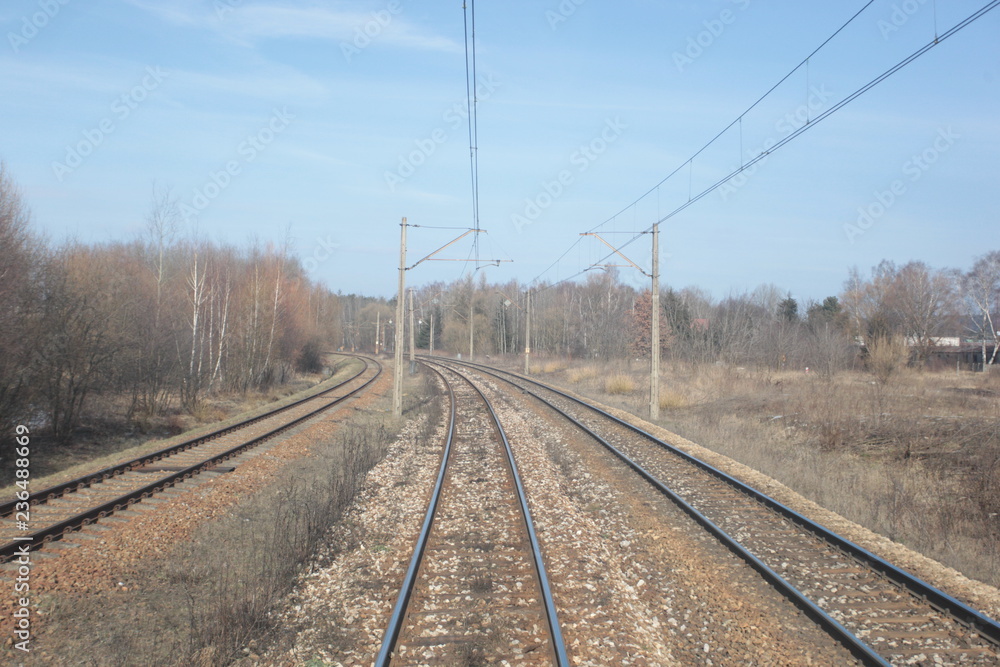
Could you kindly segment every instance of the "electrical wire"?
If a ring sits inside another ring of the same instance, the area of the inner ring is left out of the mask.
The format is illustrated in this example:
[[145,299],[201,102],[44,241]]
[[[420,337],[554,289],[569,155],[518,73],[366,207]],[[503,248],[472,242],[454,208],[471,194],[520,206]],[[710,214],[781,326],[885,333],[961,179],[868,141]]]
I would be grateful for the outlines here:
[[663,179],[613,216],[588,231],[595,231],[636,204],[662,185],[686,166],[718,140],[729,130],[736,125],[741,123],[743,118],[800,69],[807,65],[809,60],[813,57],[860,16],[876,0],[870,0],[799,63],[749,106],[735,119],[731,122],[704,145]]
[[[941,43],[1000,5],[1000,0],[992,1],[929,42],[820,114],[809,123],[797,129],[761,153],[720,179],[684,203],[657,220],[656,225],[673,217],[772,153],[893,75]],[[659,187],[682,169],[691,160],[706,149],[748,113],[832,39],[872,4],[872,0],[863,7],[846,23],[827,39],[804,60],[756,101],[734,121],[694,154],[648,191],[610,218],[588,231],[593,232],[636,204],[654,191],[658,191]],[[579,243],[579,238],[560,258],[532,280],[533,285]],[[575,279],[587,271],[585,269],[543,288],[544,290]],[[618,250],[625,248],[653,229],[651,225],[620,246]],[[612,252],[604,256],[598,263],[605,261],[616,253]]]
[[[869,0],[852,17],[825,40],[804,59],[748,107],[733,121],[711,139],[687,160],[682,163],[651,188],[613,215],[597,225],[587,230],[587,233],[594,232],[624,213],[655,191],[659,197],[659,188],[670,179],[676,175],[691,161],[706,150],[736,124],[739,124],[742,132],[742,119],[785,81],[790,77],[806,62],[817,53],[865,11],[876,0]],[[555,266],[580,243],[583,237],[579,237],[559,258],[532,280],[531,284],[535,283]],[[563,281],[572,279],[568,278]]]
[[[463,2],[463,14],[465,38],[465,50],[468,126],[470,153],[470,166],[473,218],[473,226],[479,230],[479,193],[478,170],[478,131],[476,81],[475,19],[475,0],[469,0],[469,3]],[[479,243],[478,232],[475,233],[473,243],[476,264],[479,264]],[[471,37],[470,34],[470,18],[471,20]]]

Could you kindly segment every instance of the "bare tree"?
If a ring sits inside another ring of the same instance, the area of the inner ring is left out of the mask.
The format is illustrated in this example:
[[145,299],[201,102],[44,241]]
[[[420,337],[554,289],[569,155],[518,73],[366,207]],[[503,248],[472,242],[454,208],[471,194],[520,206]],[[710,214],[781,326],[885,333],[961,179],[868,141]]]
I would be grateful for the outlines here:
[[30,216],[21,194],[4,164],[0,161],[0,331],[4,332],[0,340],[0,443],[11,431],[11,427],[20,417],[29,398],[28,356],[31,346],[28,331],[31,315],[29,311],[37,301],[33,296],[35,284],[34,272],[41,258],[37,245],[29,231]]
[[922,262],[910,262],[899,269],[894,276],[890,306],[895,313],[906,341],[915,349],[917,362],[926,360],[937,339],[947,333],[956,313],[957,272],[946,270],[932,270]]
[[132,316],[131,301],[121,282],[122,278],[109,264],[106,253],[75,244],[60,250],[45,264],[37,330],[45,333],[33,349],[33,365],[44,402],[47,406],[52,433],[57,439],[66,440],[78,424],[88,397],[106,384],[106,380],[113,375],[115,357],[127,344],[124,333]]
[[894,295],[897,290],[897,279],[898,271],[894,263],[885,259],[872,269],[870,280],[862,279],[857,268],[852,268],[841,300],[850,317],[853,335],[866,342],[882,337],[898,334],[903,330],[898,311],[893,304]]
[[202,364],[204,356],[205,335],[202,320],[203,309],[208,297],[206,293],[206,280],[207,270],[204,259],[199,266],[199,253],[197,247],[193,254],[191,267],[186,280],[188,292],[190,343],[187,361],[187,371],[181,386],[181,399],[185,409],[191,411],[197,407],[202,383]]
[[141,323],[142,337],[137,343],[142,349],[134,382],[133,404],[147,415],[157,415],[165,406],[169,396],[169,381],[176,357],[171,350],[174,334],[170,321],[166,314],[171,275],[169,254],[178,232],[181,217],[178,200],[168,189],[159,188],[154,184],[146,220],[146,267],[153,286],[151,303],[147,302],[148,312]]
[[[993,251],[977,259],[971,270],[963,278],[962,287],[970,315],[971,324],[970,328],[981,341],[984,371],[987,364],[994,365],[1000,345],[1000,334],[997,330],[997,324],[994,319],[1000,306],[1000,251]],[[987,362],[987,341],[993,343],[993,352]]]

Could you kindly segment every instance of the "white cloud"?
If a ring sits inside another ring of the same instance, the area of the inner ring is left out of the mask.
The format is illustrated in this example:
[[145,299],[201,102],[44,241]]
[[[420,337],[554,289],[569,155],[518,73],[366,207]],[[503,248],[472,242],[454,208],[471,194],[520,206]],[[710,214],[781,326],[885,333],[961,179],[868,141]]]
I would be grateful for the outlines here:
[[[56,67],[49,62],[26,62],[12,61],[6,62],[0,78],[3,90],[22,96],[61,98],[69,104],[67,95],[93,99],[95,92],[108,97],[108,103],[138,84],[145,71],[135,63],[101,58],[80,60],[72,65]],[[299,103],[327,99],[331,92],[326,84],[293,68],[279,65],[268,64],[252,71],[208,73],[204,72],[166,68],[167,83],[160,92],[169,100],[184,99],[192,95],[204,100],[217,95],[283,100],[293,103]]]
[[[245,3],[232,7],[223,0],[210,3],[187,0],[168,4],[142,0],[127,0],[130,4],[174,25],[195,27],[214,32],[231,41],[249,45],[262,40],[290,38],[308,38],[341,42],[351,42],[359,30],[364,31],[366,26],[371,26],[376,35],[371,41],[401,48],[423,50],[457,52],[461,50],[460,46],[448,38],[430,33],[405,19],[405,5],[400,13],[392,14],[382,5],[373,5],[369,11],[348,10],[321,6],[302,8],[278,2]],[[376,21],[376,12],[382,16],[381,22]]]

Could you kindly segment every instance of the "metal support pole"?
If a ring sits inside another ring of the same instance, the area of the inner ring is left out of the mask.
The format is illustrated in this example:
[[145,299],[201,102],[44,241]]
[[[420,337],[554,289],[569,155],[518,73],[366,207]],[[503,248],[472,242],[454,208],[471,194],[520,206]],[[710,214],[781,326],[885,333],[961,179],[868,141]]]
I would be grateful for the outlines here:
[[469,362],[473,361],[474,343],[474,323],[473,325],[474,308],[473,295],[470,299],[469,324]]
[[377,312],[377,316],[375,336],[375,355],[378,356],[380,347],[381,326],[380,319],[380,312]]
[[650,418],[654,420],[659,419],[659,377],[660,355],[660,300],[659,261],[659,222],[653,225],[652,240],[652,273],[651,314],[651,358],[650,381]]
[[398,291],[396,309],[396,326],[395,330],[393,408],[394,417],[400,417],[402,413],[402,394],[403,374],[402,370],[403,340],[403,329],[405,286],[406,254],[406,232],[407,224],[405,216],[401,223],[400,259],[398,281]]
[[429,354],[433,357],[434,349],[434,333],[435,323],[434,319],[435,313],[433,309],[432,309],[430,317],[430,329],[429,350]]

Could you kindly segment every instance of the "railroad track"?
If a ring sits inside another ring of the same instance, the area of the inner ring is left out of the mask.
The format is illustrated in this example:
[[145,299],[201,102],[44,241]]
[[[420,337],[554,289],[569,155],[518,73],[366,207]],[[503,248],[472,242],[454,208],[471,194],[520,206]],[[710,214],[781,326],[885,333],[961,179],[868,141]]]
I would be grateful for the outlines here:
[[510,445],[488,400],[472,383],[455,370],[439,370],[429,364],[446,387],[450,404],[447,437],[437,480],[404,582],[386,632],[375,665],[454,664],[569,665],[542,558]]
[[364,367],[334,386],[276,409],[140,457],[31,494],[26,500],[16,500],[0,504],[0,562],[5,562],[16,556],[26,545],[32,550],[112,514],[206,470],[231,471],[220,464],[284,432],[300,423],[364,390],[382,373],[382,365],[374,359],[355,357],[364,360]]
[[959,601],[731,477],[646,432],[568,394],[516,374],[466,362],[448,362],[476,370],[532,396],[576,424],[668,497],[742,558],[850,650],[863,664],[876,665],[988,665],[1000,664],[1000,624]]

